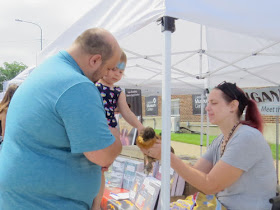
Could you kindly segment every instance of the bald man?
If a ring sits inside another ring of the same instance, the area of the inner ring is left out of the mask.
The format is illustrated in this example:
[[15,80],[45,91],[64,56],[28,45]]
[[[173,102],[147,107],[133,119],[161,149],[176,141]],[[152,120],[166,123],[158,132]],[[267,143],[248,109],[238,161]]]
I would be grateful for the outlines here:
[[115,67],[120,58],[121,50],[115,38],[105,29],[93,28],[82,33],[66,51],[61,51],[56,55],[48,59],[38,67],[31,74],[18,89],[11,102],[7,116],[5,139],[0,156],[0,209],[37,209],[76,209],[90,209],[93,201],[99,190],[101,179],[101,167],[108,167],[121,152],[122,147],[119,137],[110,132],[105,115],[101,96],[94,83],[107,74],[108,70]]

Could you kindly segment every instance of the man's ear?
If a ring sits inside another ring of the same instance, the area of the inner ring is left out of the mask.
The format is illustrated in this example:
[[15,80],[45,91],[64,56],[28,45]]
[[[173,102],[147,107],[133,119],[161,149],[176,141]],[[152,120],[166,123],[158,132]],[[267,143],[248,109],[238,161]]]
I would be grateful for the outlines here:
[[90,59],[89,60],[89,65],[92,67],[100,68],[98,67],[100,67],[102,63],[102,59],[101,55],[97,54],[95,55],[91,55]]

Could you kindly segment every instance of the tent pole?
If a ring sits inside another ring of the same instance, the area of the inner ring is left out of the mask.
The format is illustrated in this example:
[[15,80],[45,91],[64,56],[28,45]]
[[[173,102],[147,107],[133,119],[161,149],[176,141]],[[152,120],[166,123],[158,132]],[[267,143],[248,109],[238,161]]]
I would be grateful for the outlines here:
[[279,167],[279,116],[276,116],[276,167],[277,181],[277,185],[279,185],[279,171],[278,173]]
[[206,146],[208,150],[209,144],[209,118],[208,114],[206,115],[207,119],[207,141]]
[[[209,117],[207,112],[204,113],[206,113],[207,127],[206,131],[207,135],[207,139],[206,144],[207,149],[208,149],[209,143]],[[205,88],[206,86],[205,90],[205,94],[207,102],[208,102],[209,86],[209,80],[207,77],[205,80]]]
[[175,31],[175,19],[171,17],[166,17],[166,16],[162,18],[163,45],[164,46],[163,51],[163,69],[162,76],[163,74],[162,85],[162,144],[161,161],[162,167],[161,190],[161,206],[163,210],[168,210],[170,205],[170,162],[171,130],[170,132],[171,124],[171,91],[170,87],[171,83],[171,33]]
[[204,102],[203,104],[204,100],[204,94],[202,91],[201,96],[201,125],[200,140],[200,158],[202,155],[203,139],[203,126],[204,118],[203,120],[204,116]]
[[[203,139],[203,132],[204,134],[203,130],[204,116],[204,94],[202,91],[201,98],[201,124],[200,141],[200,156],[202,156]],[[199,65],[200,77],[202,77],[202,25],[200,25],[200,46],[199,61]]]

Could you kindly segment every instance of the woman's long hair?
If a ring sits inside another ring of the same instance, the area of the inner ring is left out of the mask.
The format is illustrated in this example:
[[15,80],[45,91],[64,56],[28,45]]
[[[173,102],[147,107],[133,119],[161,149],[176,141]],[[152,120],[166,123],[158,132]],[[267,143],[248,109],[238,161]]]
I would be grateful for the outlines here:
[[8,108],[11,100],[15,92],[18,87],[19,86],[15,84],[11,84],[13,85],[10,85],[5,94],[1,102],[0,103],[0,113],[4,112],[2,111],[7,111]]
[[215,88],[221,90],[223,93],[223,98],[229,103],[234,100],[236,100],[239,102],[238,111],[238,117],[240,118],[242,115],[245,108],[246,108],[245,116],[245,120],[244,121],[240,121],[241,123],[252,127],[257,129],[261,132],[263,132],[263,120],[260,112],[255,101],[247,98],[243,90],[238,87],[237,87],[235,83],[224,82],[219,85]]

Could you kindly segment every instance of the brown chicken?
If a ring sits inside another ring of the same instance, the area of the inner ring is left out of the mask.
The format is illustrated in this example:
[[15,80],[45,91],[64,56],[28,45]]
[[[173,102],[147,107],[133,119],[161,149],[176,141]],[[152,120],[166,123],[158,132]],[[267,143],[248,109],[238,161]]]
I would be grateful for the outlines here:
[[[156,135],[156,134],[153,128],[150,127],[146,127],[142,133],[137,137],[136,142],[137,146],[142,149],[148,149],[152,147],[158,138],[159,140],[160,138],[160,136]],[[147,175],[152,171],[153,167],[152,163],[156,161],[156,159],[144,154],[144,168],[145,172]]]
[[[158,139],[161,140],[161,137],[155,133],[154,129],[150,127],[146,127],[137,138],[136,141],[137,146],[142,149],[147,149],[151,148]],[[153,162],[157,161],[156,160],[156,159],[144,154],[144,168],[145,172],[147,175],[152,171],[153,167]],[[171,152],[175,153],[174,152],[173,148],[171,148]]]

